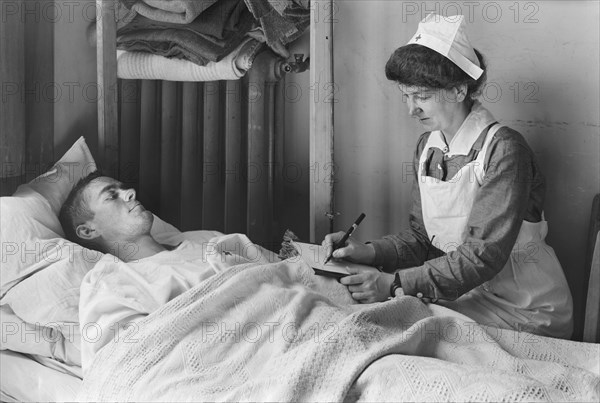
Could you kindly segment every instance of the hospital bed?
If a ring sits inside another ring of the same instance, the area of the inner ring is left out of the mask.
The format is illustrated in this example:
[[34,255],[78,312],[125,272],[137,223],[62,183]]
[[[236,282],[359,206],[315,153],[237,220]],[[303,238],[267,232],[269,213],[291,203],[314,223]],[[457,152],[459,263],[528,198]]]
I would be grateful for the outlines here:
[[198,401],[258,401],[319,400],[336,401],[499,401],[595,401],[600,395],[600,345],[550,338],[477,324],[457,313],[410,296],[376,304],[355,305],[345,287],[333,279],[317,276],[301,259],[291,258],[282,261],[241,234],[224,235],[214,231],[181,231],[156,216],[151,233],[162,243],[176,244],[184,238],[217,245],[218,254],[206,258],[232,262],[228,269],[184,293],[138,323],[134,333],[122,333],[118,339],[102,348],[86,373],[82,373],[78,342],[86,331],[77,321],[79,284],[88,270],[102,262],[101,256],[64,240],[56,214],[74,183],[96,165],[83,137],[79,139],[49,172],[18,189],[13,197],[2,197],[2,349],[2,401],[120,401],[129,400]]

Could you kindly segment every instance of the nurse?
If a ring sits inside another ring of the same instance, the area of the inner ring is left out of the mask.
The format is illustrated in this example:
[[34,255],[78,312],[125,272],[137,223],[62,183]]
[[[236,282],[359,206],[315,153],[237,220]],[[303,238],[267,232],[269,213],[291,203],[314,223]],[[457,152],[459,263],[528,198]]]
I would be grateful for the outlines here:
[[[387,79],[397,82],[410,116],[419,120],[426,132],[419,138],[413,162],[415,171],[409,229],[363,244],[350,239],[344,247],[335,250],[333,256],[382,268],[356,272],[342,279],[355,300],[362,302],[383,301],[390,297],[408,295],[443,305],[468,316],[476,322],[502,328],[521,330],[549,336],[567,338],[572,334],[572,297],[562,269],[552,248],[544,242],[548,229],[543,212],[545,181],[532,151],[521,134],[497,122],[477,99],[486,77],[486,67],[482,55],[471,46],[466,34],[463,16],[445,17],[431,13],[420,23],[417,31],[407,45],[398,48],[390,57],[385,68]],[[323,245],[330,248],[343,236],[343,232],[326,235]]]

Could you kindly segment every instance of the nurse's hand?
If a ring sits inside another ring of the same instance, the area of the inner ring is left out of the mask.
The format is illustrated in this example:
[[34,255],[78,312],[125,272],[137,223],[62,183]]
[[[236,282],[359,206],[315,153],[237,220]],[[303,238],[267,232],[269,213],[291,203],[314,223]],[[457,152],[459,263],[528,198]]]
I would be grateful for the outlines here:
[[394,280],[394,275],[389,273],[384,273],[379,271],[375,268],[362,268],[360,269],[349,267],[347,269],[352,275],[341,278],[340,282],[348,287],[353,299],[361,303],[369,303],[385,301],[390,297],[390,287]]
[[[375,259],[375,251],[372,244],[366,244],[355,241],[350,237],[344,247],[338,249],[333,252],[333,257],[340,260],[341,258],[362,264],[371,265]],[[326,235],[321,245],[327,249],[325,250],[326,256],[329,256],[333,247],[338,241],[342,239],[345,233],[342,231]]]

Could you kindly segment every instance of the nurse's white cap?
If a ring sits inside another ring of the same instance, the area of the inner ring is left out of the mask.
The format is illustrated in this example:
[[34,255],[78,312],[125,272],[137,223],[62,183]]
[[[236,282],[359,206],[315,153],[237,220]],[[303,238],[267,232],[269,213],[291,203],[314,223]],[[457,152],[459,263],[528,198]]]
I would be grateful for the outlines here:
[[419,24],[417,31],[408,44],[418,44],[429,48],[444,56],[453,62],[473,79],[477,79],[482,75],[483,71],[480,66],[477,56],[467,37],[465,27],[464,16],[458,15],[445,17],[433,13],[426,16]]

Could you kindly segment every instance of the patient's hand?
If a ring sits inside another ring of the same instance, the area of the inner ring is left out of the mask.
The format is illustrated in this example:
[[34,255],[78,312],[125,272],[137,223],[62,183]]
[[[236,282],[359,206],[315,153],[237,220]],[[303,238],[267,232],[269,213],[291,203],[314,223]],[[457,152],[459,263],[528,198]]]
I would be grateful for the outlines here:
[[375,268],[364,268],[360,269],[349,267],[347,269],[352,275],[340,278],[340,283],[346,285],[351,293],[353,299],[362,303],[370,303],[384,301],[388,299],[391,285],[395,275],[381,272]]
[[[333,257],[338,259],[342,258],[351,261],[368,265],[372,265],[375,258],[375,251],[373,245],[361,243],[349,238],[345,246],[334,251]],[[329,256],[334,245],[343,238],[345,232],[342,231],[326,235],[321,245],[326,248],[326,256]]]

